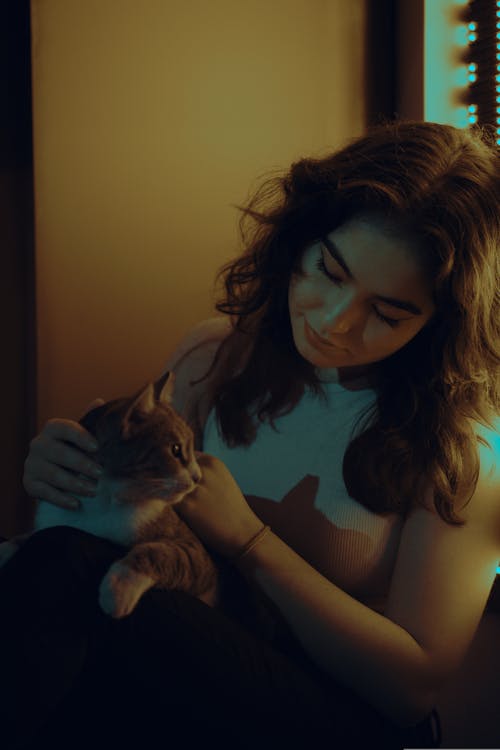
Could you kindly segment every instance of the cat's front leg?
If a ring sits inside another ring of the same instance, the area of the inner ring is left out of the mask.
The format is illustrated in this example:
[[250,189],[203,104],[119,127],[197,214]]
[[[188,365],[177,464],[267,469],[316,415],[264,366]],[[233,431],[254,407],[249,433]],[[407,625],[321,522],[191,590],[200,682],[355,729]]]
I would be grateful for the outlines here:
[[134,609],[143,593],[152,587],[156,581],[147,574],[138,572],[132,569],[126,561],[127,556],[113,563],[101,582],[99,589],[99,604],[105,613],[116,619],[122,618],[130,614]]

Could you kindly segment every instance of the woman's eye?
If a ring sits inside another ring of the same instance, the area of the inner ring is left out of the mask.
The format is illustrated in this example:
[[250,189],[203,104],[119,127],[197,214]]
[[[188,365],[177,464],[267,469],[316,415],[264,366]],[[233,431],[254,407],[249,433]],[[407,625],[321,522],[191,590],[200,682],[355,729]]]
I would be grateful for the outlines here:
[[[324,261],[323,254],[321,254],[316,263],[316,267],[334,283],[339,286],[343,283],[342,279],[330,273],[326,267]],[[383,315],[374,307],[373,309],[376,316],[381,320],[393,328],[397,327],[401,322],[400,320],[394,319],[389,318]]]
[[182,448],[180,444],[172,444],[171,448],[173,456],[177,458],[181,458],[182,456]]

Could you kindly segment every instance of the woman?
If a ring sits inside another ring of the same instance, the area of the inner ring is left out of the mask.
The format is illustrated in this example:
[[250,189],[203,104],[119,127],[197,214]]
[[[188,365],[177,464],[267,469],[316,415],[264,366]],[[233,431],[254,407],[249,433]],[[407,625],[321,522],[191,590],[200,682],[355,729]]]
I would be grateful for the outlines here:
[[[14,700],[4,723],[12,747],[38,747],[40,742],[123,747],[163,737],[193,748],[203,743],[221,748],[434,747],[433,711],[440,689],[452,678],[471,641],[491,591],[500,554],[500,480],[491,443],[499,430],[499,263],[500,223],[499,158],[494,139],[485,130],[411,121],[382,123],[323,159],[301,159],[284,175],[266,183],[243,213],[257,222],[241,256],[223,268],[226,294],[216,309],[227,316],[204,321],[186,336],[165,366],[176,373],[175,405],[194,427],[203,477],[197,489],[183,500],[178,511],[210,549],[227,557],[278,612],[287,628],[269,643],[196,599],[176,592],[149,591],[129,617],[117,620],[104,616],[96,604],[97,585],[118,551],[111,543],[64,526],[36,533],[0,573],[4,612],[6,683],[15,683],[24,703],[16,720]],[[83,488],[74,471],[93,477],[90,436],[77,422],[54,418],[31,443],[23,484],[30,495],[66,507]]]

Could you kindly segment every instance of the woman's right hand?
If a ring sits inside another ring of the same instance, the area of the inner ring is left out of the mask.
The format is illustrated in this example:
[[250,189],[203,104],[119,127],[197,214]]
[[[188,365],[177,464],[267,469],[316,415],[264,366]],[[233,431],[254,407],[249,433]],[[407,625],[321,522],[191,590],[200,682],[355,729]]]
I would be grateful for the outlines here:
[[[91,446],[95,439],[81,424],[71,420],[54,418],[48,420],[41,431],[30,443],[30,451],[24,463],[23,485],[27,493],[32,497],[45,500],[57,506],[68,509],[77,509],[81,503],[71,495],[95,496],[99,474],[94,471],[100,465],[88,455],[96,449]],[[100,404],[105,403],[103,399],[97,399],[87,408],[86,412]],[[77,477],[82,473],[88,480]]]

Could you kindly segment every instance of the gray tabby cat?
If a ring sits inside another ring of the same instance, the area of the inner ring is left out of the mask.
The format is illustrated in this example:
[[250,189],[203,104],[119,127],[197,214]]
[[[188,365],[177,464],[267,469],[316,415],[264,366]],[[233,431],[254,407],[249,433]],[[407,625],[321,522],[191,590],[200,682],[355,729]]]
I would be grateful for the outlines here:
[[[211,606],[215,605],[219,596],[217,568],[204,546],[173,509],[193,489],[202,476],[195,456],[193,431],[171,406],[175,375],[167,371],[155,384],[150,383],[132,396],[113,400],[94,408],[79,421],[98,440],[99,448],[92,456],[105,468],[94,497],[77,496],[82,506],[76,510],[68,510],[43,501],[38,502],[32,533],[46,528],[63,525],[77,528],[126,547],[127,553],[112,564],[102,581],[99,590],[99,602],[103,611],[115,618],[125,617],[133,611],[143,593],[152,587],[181,590],[193,594]],[[0,544],[0,567],[8,560],[31,534],[25,534]]]

